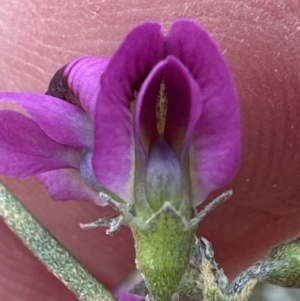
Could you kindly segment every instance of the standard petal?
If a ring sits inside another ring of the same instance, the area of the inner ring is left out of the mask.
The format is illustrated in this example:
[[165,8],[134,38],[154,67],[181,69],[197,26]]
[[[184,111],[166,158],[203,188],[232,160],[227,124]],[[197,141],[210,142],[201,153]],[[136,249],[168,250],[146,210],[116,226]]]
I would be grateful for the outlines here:
[[163,58],[164,52],[164,37],[161,32],[161,28],[160,24],[147,22],[137,27],[132,30],[125,39],[109,63],[105,72],[101,78],[101,97],[105,98],[99,102],[116,103],[121,106],[122,104],[128,107],[130,102],[133,101],[135,89],[137,91],[144,80],[153,67]]
[[111,60],[106,70],[101,77],[101,89],[96,107],[95,130],[95,144],[93,158],[93,164],[96,176],[100,184],[116,193],[126,201],[131,203],[134,160],[134,146],[132,134],[132,118],[131,107],[134,103],[134,91],[137,91],[149,72],[162,57],[163,53],[163,44],[164,38],[162,35],[159,24],[153,23],[145,23],[132,31],[127,37],[114,56]]
[[41,181],[48,191],[50,195],[54,200],[61,201],[73,200],[86,201],[94,201],[98,205],[102,206],[107,204],[99,197],[99,193],[94,190],[86,184],[78,170],[73,169],[66,169],[54,170],[50,171],[37,175],[38,179]]
[[187,67],[199,86],[203,100],[203,110],[195,129],[195,132],[192,151],[191,171],[194,176],[194,202],[197,206],[206,197],[209,192],[226,184],[233,176],[239,166],[240,160],[241,136],[240,114],[237,96],[229,70],[219,50],[207,32],[192,21],[185,20],[181,20],[174,23],[169,32],[166,39],[166,52],[177,57]]
[[19,178],[24,178],[32,176],[38,173],[55,169],[72,167],[75,168],[79,168],[81,151],[77,149],[59,144],[47,136],[36,123],[35,121],[19,113],[13,111],[3,110],[0,113],[0,172],[10,176],[15,176]]
[[100,89],[100,77],[105,70],[109,62],[110,59],[98,57],[83,57],[74,60],[58,70],[51,80],[48,90],[46,94],[63,99],[79,107],[82,107],[93,119],[96,102]]
[[91,119],[84,111],[77,107],[60,99],[50,96],[32,93],[16,93],[4,92],[0,94],[0,110],[10,110],[25,114],[27,117],[31,117],[48,136],[59,143],[74,147],[87,148],[91,149],[93,145],[93,127]]

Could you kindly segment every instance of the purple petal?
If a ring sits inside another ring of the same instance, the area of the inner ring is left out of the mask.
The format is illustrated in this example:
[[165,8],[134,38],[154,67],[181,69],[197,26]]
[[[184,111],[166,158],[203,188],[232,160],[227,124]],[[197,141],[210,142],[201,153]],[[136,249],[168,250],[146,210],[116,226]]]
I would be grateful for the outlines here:
[[0,113],[0,163],[0,173],[20,178],[24,178],[32,176],[38,173],[55,169],[72,167],[75,168],[79,168],[81,151],[77,149],[59,144],[47,136],[36,123],[35,121],[15,111],[2,110]]
[[100,89],[100,77],[105,70],[109,62],[109,59],[97,57],[82,57],[84,58],[79,58],[72,61],[57,71],[50,83],[47,93],[49,95],[63,99],[76,105],[83,108],[93,119],[96,102]]
[[202,105],[202,100],[199,87],[183,64],[173,56],[168,56],[166,60],[162,61],[155,66],[143,84],[139,93],[135,108],[134,125],[134,130],[136,139],[141,145],[147,153],[151,143],[158,137],[158,132],[156,122],[156,106],[160,88],[163,80],[166,88],[166,96],[168,100],[166,121],[164,135],[179,155],[189,141],[201,113]]
[[166,122],[164,134],[168,141],[172,144],[173,148],[178,150],[178,154],[182,149],[182,145],[187,143],[190,138],[201,113],[202,105],[202,100],[199,87],[181,62],[172,56],[168,56],[166,60],[162,61],[155,66],[143,84],[139,93],[135,109],[134,128],[136,139],[143,146],[147,152],[152,141],[156,139],[158,135],[156,123],[156,104],[162,80],[164,80],[166,88],[166,95],[168,99]]
[[144,153],[148,154],[149,149],[152,142],[154,140],[158,137],[157,121],[156,114],[156,110],[157,100],[167,61],[165,60],[155,66],[149,75],[144,82],[139,92],[138,97],[136,103],[134,114],[134,129],[135,141],[139,143],[140,148],[143,149]]
[[92,122],[89,116],[82,110],[73,105],[59,99],[50,96],[32,93],[13,93],[5,92],[0,94],[0,110],[10,110],[22,113],[29,117],[31,117],[48,136],[59,143],[75,147],[86,148],[92,148],[93,142],[93,129]]
[[141,281],[142,281],[143,278],[142,278],[140,273],[136,270],[135,270],[128,276],[126,278],[121,284],[121,285],[117,287],[118,288],[113,291],[114,296],[120,301],[138,301],[145,300],[143,299],[145,298],[130,294],[128,291]]
[[111,60],[106,70],[101,79],[101,96],[104,97],[107,102],[117,102],[118,106],[122,104],[128,107],[134,96],[133,91],[138,89],[150,71],[163,57],[164,38],[161,32],[161,26],[157,23],[152,23],[145,23],[135,28],[130,32],[121,45],[116,53]]
[[107,204],[99,197],[99,193],[94,190],[86,184],[81,175],[79,171],[74,169],[60,169],[46,172],[38,175],[39,180],[44,184],[48,191],[50,195],[54,200],[61,201],[73,200],[88,201],[94,201],[98,205],[102,206]]
[[237,96],[234,87],[231,76],[220,52],[208,33],[192,21],[185,20],[181,20],[174,23],[167,36],[166,43],[166,52],[177,57],[187,67],[198,84],[200,88],[203,101],[203,111],[195,130],[195,134],[193,144],[191,167],[194,174],[194,183],[193,187],[199,187],[193,192],[195,205],[199,204],[206,197],[209,192],[226,184],[233,176],[239,166],[240,158],[241,136],[240,116]]
[[145,298],[130,294],[126,289],[125,287],[124,290],[118,289],[114,294],[114,296],[118,299],[116,300],[123,301],[140,301],[145,300]]
[[128,202],[131,202],[132,190],[132,185],[130,185],[133,180],[134,149],[132,133],[132,115],[130,106],[133,105],[134,95],[134,91],[139,89],[139,87],[155,64],[162,58],[163,52],[163,44],[164,38],[160,30],[160,25],[153,23],[145,23],[132,31],[127,37],[109,64],[106,71],[102,76],[101,81],[101,89],[96,107],[95,129],[95,143],[93,159],[93,164],[96,176],[101,185],[113,191]]
[[168,105],[166,122],[164,134],[167,139],[178,153],[182,154],[190,139],[194,130],[195,126],[199,119],[202,109],[202,99],[199,87],[190,74],[186,67],[177,59],[175,57],[169,56],[167,59],[167,63],[165,69],[165,81],[168,100]]

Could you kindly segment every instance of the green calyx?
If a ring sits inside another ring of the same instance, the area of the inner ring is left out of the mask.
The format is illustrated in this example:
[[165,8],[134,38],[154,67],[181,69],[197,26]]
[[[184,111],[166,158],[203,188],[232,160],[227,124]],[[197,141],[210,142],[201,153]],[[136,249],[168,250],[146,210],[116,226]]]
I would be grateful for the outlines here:
[[285,287],[298,288],[300,287],[300,239],[298,239],[288,243],[282,244],[272,249],[268,257],[264,263],[264,278],[263,280],[273,284]]
[[218,197],[201,211],[197,213],[194,210],[187,202],[183,202],[179,209],[174,208],[172,203],[165,201],[161,208],[157,211],[152,210],[146,203],[144,207],[139,204],[130,205],[125,203],[118,199],[114,199],[104,192],[99,195],[120,212],[122,218],[118,217],[113,217],[110,219],[101,219],[91,226],[105,226],[109,227],[108,233],[112,234],[118,229],[121,224],[127,224],[131,229],[133,233],[135,241],[136,257],[136,263],[138,268],[144,277],[146,286],[149,293],[149,300],[154,301],[171,301],[175,294],[192,295],[199,294],[199,290],[192,292],[190,291],[193,280],[189,281],[189,275],[185,272],[189,271],[193,274],[198,274],[198,268],[191,268],[190,262],[195,240],[195,232],[200,221],[212,210],[219,204],[229,198],[233,192],[227,191]]
[[[136,186],[139,187],[135,195],[135,202],[132,208],[132,212],[135,217],[135,221],[128,220],[128,224],[132,231],[135,239],[136,259],[137,266],[143,275],[152,301],[169,301],[176,290],[181,279],[189,263],[189,257],[196,229],[196,225],[189,224],[195,213],[194,209],[190,201],[189,192],[189,177],[185,176],[184,165],[171,146],[161,134],[159,137],[151,144],[145,165],[141,164],[136,166]],[[141,178],[144,181],[139,185]]]
[[111,193],[100,192],[100,196],[119,211],[120,215],[105,218],[83,226],[85,228],[103,226],[108,227],[107,234],[114,234],[124,223],[130,227],[134,235],[136,252],[136,264],[144,279],[128,291],[134,295],[146,297],[146,301],[247,301],[256,283],[264,281],[281,286],[300,288],[300,238],[291,242],[277,246],[272,250],[267,258],[254,264],[242,272],[230,283],[224,273],[215,260],[213,248],[210,242],[204,238],[198,239],[195,235],[196,228],[205,216],[221,203],[231,196],[232,191],[227,191],[209,203],[201,212],[195,212],[187,202],[182,202],[178,209],[171,202],[167,201],[156,211],[146,203],[136,203],[132,205],[126,203]]
[[176,290],[179,283],[189,263],[189,256],[195,233],[195,227],[190,227],[185,217],[173,208],[171,204],[167,203],[147,221],[138,225],[130,225],[134,235],[136,252],[136,260],[137,266],[143,275],[147,286],[152,296],[154,296],[156,301],[169,301],[172,295]]

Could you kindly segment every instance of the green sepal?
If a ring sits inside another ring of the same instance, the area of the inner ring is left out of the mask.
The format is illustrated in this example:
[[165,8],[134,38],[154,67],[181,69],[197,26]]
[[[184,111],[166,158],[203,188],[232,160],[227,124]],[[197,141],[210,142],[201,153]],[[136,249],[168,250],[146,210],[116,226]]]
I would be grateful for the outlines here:
[[[195,264],[193,259],[195,250],[198,255],[196,261],[200,264],[202,256],[197,250],[200,246],[195,238],[195,233],[198,225],[208,213],[231,196],[233,191],[229,190],[219,196],[210,203],[202,210],[198,212],[186,201],[182,202],[178,210],[174,206],[171,202],[165,201],[161,208],[156,212],[145,202],[143,207],[139,202],[130,205],[113,198],[105,192],[100,192],[100,196],[122,214],[122,223],[117,222],[117,225],[126,224],[130,227],[134,235],[136,254],[136,264],[143,276],[148,293],[146,300],[154,301],[193,301],[194,298],[202,297],[202,287],[197,287],[196,291],[190,287],[195,283],[197,286],[201,281],[201,269],[199,264]],[[223,287],[217,280],[215,288],[218,288],[217,294],[223,291]],[[205,244],[209,254],[212,248],[206,241]],[[114,225],[114,216],[111,221],[109,218],[109,225]],[[216,271],[216,266],[213,262],[212,270]],[[103,219],[101,219],[100,226],[103,226]],[[220,274],[216,279],[223,279]],[[230,301],[234,300],[231,298],[223,300]],[[220,298],[226,298],[220,294]],[[115,232],[115,226],[112,231]],[[100,224],[98,220],[96,224]]]
[[283,244],[281,244],[273,249],[272,250],[267,258],[264,263],[264,271],[263,280],[276,285],[284,287],[296,288],[300,288],[300,238],[293,241]]
[[189,256],[193,242],[195,233],[195,228],[191,228],[185,218],[169,203],[165,203],[163,207],[144,223],[134,224],[130,225],[134,235],[136,252],[136,260],[137,266],[143,275],[147,286],[152,296],[155,296],[155,300],[160,301],[170,300],[171,296],[175,292],[180,281],[189,263]]

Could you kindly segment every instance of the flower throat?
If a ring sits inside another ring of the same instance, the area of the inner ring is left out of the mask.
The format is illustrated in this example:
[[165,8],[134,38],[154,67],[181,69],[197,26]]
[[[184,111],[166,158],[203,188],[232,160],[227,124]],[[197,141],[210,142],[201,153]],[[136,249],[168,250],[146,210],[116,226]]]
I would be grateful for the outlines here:
[[156,104],[156,121],[157,129],[159,134],[163,134],[164,132],[166,122],[167,110],[168,104],[168,100],[166,88],[164,78],[162,78]]

